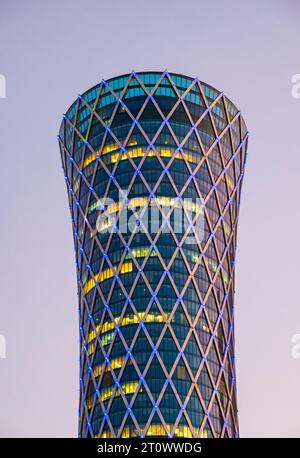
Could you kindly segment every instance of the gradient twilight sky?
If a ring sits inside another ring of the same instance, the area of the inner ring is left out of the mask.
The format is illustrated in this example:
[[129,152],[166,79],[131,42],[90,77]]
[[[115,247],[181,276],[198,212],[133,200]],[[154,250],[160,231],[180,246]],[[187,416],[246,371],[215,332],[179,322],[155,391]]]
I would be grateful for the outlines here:
[[300,3],[296,0],[216,0],[212,2],[197,0],[140,1],[134,0],[75,0],[28,1],[0,0],[0,72],[7,80],[7,99],[0,99],[1,200],[2,204],[0,233],[1,247],[0,278],[1,282],[0,333],[6,337],[8,358],[0,360],[0,437],[77,436],[78,382],[78,334],[75,262],[69,209],[56,137],[63,114],[77,96],[102,79],[137,70],[168,70],[199,78],[221,90],[241,109],[251,134],[239,224],[236,285],[236,351],[239,418],[241,437],[300,437],[300,360],[291,357],[291,337],[300,333],[299,267],[300,251],[298,238],[300,218],[299,193],[300,163],[300,99],[292,98],[292,75],[300,73]]

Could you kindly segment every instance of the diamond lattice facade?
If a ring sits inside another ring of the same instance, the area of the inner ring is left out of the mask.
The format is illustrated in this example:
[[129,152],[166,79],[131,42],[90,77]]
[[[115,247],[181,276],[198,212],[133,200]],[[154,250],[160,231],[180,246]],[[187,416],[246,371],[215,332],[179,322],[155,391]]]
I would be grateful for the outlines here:
[[[166,72],[132,73],[102,82],[78,97],[63,118],[58,138],[67,187],[74,234],[79,302],[80,338],[80,382],[79,437],[138,437],[155,436],[184,437],[234,437],[238,435],[234,349],[233,307],[236,236],[240,198],[246,155],[248,134],[241,114],[225,95],[199,80]],[[184,223],[178,230],[176,217],[178,209],[182,209]],[[127,230],[121,230],[121,218],[126,209],[128,220]],[[200,219],[202,223],[200,234],[196,229]]]

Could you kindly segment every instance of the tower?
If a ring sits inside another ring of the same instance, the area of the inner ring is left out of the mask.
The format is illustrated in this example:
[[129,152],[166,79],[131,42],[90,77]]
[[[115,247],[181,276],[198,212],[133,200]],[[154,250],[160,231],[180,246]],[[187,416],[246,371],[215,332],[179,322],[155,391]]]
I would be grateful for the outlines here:
[[84,437],[131,437],[135,436],[204,437],[234,437],[238,435],[234,349],[234,279],[237,223],[248,138],[245,122],[235,105],[222,93],[197,79],[166,72],[133,72],[100,83],[86,92],[75,101],[64,116],[58,136],[72,219],[77,271],[80,330],[80,383],[79,436]]

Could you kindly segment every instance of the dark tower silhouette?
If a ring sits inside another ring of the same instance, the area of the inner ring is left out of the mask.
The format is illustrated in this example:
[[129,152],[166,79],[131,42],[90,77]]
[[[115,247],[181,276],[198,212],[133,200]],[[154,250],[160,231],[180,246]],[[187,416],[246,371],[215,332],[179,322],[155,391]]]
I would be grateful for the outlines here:
[[[234,349],[234,279],[237,223],[247,146],[248,133],[240,112],[222,93],[197,79],[166,72],[134,72],[101,83],[79,96],[64,116],[58,137],[67,188],[73,228],[77,270],[80,329],[80,383],[79,436],[84,437],[126,437],[141,436],[200,437],[234,437],[238,435]],[[177,209],[181,209],[186,223],[183,230],[175,230]],[[119,228],[125,209],[131,226],[127,232]],[[153,227],[145,231],[147,213]],[[201,234],[195,230],[201,219],[203,230]]]

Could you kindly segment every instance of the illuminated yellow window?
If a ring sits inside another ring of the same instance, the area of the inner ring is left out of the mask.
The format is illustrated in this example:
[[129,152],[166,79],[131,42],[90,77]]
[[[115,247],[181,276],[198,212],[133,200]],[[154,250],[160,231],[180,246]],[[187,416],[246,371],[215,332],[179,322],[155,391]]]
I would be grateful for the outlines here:
[[101,345],[104,347],[110,344],[112,340],[114,334],[112,333],[108,333],[104,335],[101,340]]
[[[128,208],[138,208],[146,206],[147,204],[151,206],[155,206],[157,201],[159,206],[166,207],[172,207],[181,208],[180,202],[176,199],[172,197],[166,196],[156,196],[156,203],[154,199],[148,200],[148,196],[144,196],[140,197],[136,197],[131,199],[128,204]],[[203,209],[200,202],[184,201],[184,210],[190,211],[194,213],[199,212],[203,213]],[[111,214],[115,214],[119,212],[121,205],[118,201],[108,206],[105,213],[108,217]],[[101,226],[100,231],[111,226],[112,222],[110,218],[108,218],[103,221]],[[98,204],[97,202],[93,202],[90,206],[88,212],[90,214],[97,208]]]
[[167,434],[167,433],[163,427],[162,425],[150,425],[150,427],[148,429],[146,436],[166,436]]
[[129,426],[126,426],[123,430],[122,434],[121,435],[122,438],[129,438],[130,436],[130,430]]
[[[146,314],[145,319],[144,316],[146,312],[138,312],[137,314],[133,315],[124,316],[120,324],[122,326],[133,324],[137,324],[144,318],[145,323],[149,323],[153,322],[162,323],[165,321],[163,316],[159,314],[150,313]],[[107,321],[103,323],[102,328],[100,324],[96,328],[96,330],[92,330],[88,335],[87,343],[89,343],[95,339],[98,333],[103,334],[114,329],[116,325],[120,322],[120,315],[119,317],[115,317],[114,321]],[[109,341],[106,345],[111,341],[113,334],[109,335]],[[166,319],[168,319],[169,314],[166,312]]]
[[[83,164],[83,169],[96,160],[97,156],[102,156],[107,154],[112,153],[109,159],[109,163],[115,163],[119,160],[120,151],[116,152],[121,147],[116,143],[104,146],[103,151],[99,150],[93,153],[86,158]],[[136,140],[128,143],[127,148],[127,154],[122,152],[120,160],[127,160],[128,157],[133,158],[143,157],[147,154],[148,157],[152,157],[156,155],[155,151],[150,149],[148,152],[145,148],[140,147],[129,149],[133,146],[137,144]],[[172,157],[173,154],[176,159],[183,160],[183,156],[181,152],[177,151],[173,148],[158,148],[157,153],[160,157]],[[199,159],[197,156],[189,152],[185,152],[184,154],[187,161],[193,163],[197,163]],[[232,180],[230,186],[232,186]]]
[[[111,359],[110,365],[106,365],[105,370],[105,372],[109,372],[110,370],[110,366],[113,370],[118,369],[120,369],[124,363],[125,357],[119,357],[112,360]],[[95,378],[101,375],[103,371],[104,364],[101,364],[94,368],[93,374]]]
[[183,427],[182,425],[177,427],[176,427],[174,432],[177,437],[193,438],[193,435],[189,427],[184,425]]
[[90,345],[87,351],[88,356],[89,356],[94,353],[95,349],[95,347],[94,343]]
[[[137,258],[139,258],[146,257],[148,253],[149,249],[148,247],[140,247],[136,248],[133,248],[132,251],[132,255]],[[153,255],[153,253],[151,253],[151,256],[155,256],[156,254],[155,250]],[[129,252],[127,256],[130,256]]]
[[113,438],[115,437],[113,433],[110,431],[105,431],[107,432],[104,432],[101,434],[101,438]]
[[[147,436],[159,436],[161,437],[169,435],[173,429],[174,425],[170,424],[166,424],[166,431],[162,424],[151,424],[146,432],[144,428],[141,428],[143,434]],[[190,438],[194,437],[190,429],[187,425],[180,425],[175,428],[174,435],[178,437],[183,437]],[[124,438],[135,437],[139,435],[137,429],[132,426],[125,426],[120,437]],[[106,438],[114,437],[111,431],[103,431],[101,437]],[[200,438],[208,438],[208,431],[204,429],[200,434]],[[195,434],[197,438],[199,434],[199,428],[193,428]]]
[[[95,279],[91,279],[84,285],[83,290],[85,295],[86,294],[94,288],[96,282],[100,283],[108,279],[113,277],[114,273],[112,269],[111,268],[107,268],[100,272],[99,274],[95,275]],[[132,262],[125,262],[121,267],[120,274],[122,274],[132,272],[133,268]],[[113,270],[117,270],[117,266],[115,266]]]
[[117,143],[112,143],[112,144],[104,146],[102,150],[102,155],[104,155],[116,150],[117,148],[118,150],[119,146]]
[[91,279],[85,284],[84,289],[84,293],[86,294],[95,286],[95,282],[94,279]]
[[135,197],[130,200],[130,206],[135,207],[141,207],[146,205],[148,200],[148,198],[146,197]]
[[[170,424],[166,424],[166,428],[167,430],[166,432],[163,426],[164,425],[151,424],[153,425],[150,425],[147,431],[146,436],[167,436],[173,429],[174,425]],[[174,433],[175,436],[179,437],[192,438],[193,434],[190,428],[186,425],[180,425],[175,428]],[[196,436],[197,435],[199,431],[196,427],[195,432]],[[206,437],[204,436],[200,435],[202,436],[200,437]]]
[[[123,391],[125,395],[128,394],[133,394],[136,390],[138,386],[138,382],[129,382],[125,384],[124,384],[121,386]],[[102,401],[104,401],[108,399],[112,396],[113,391],[113,387],[108,387],[110,388],[106,388],[101,391],[101,397]],[[120,391],[118,390],[116,390],[115,395],[116,397],[121,395]],[[143,391],[141,387],[139,391]]]
[[96,160],[96,155],[97,154],[93,153],[87,157],[84,161],[83,166],[82,168],[84,169],[86,167],[91,163]]
[[78,191],[79,183],[79,177],[78,177],[75,182],[74,185],[74,192],[76,193]]
[[232,180],[227,174],[226,176],[227,182],[229,187],[232,192],[234,188],[234,185]]
[[[159,152],[162,157],[171,157],[172,155],[172,151],[169,149],[160,149],[160,151]],[[177,158],[179,157],[178,155],[180,154],[181,157],[181,153],[178,153],[177,153],[175,157]]]

